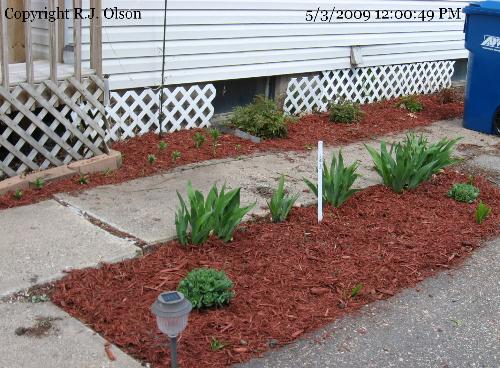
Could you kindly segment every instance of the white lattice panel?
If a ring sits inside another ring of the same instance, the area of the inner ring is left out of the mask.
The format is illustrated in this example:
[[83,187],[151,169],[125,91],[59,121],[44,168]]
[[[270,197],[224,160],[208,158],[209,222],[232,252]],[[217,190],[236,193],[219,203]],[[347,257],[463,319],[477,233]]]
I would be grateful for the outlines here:
[[[111,92],[110,99],[110,105],[107,109],[109,128],[107,140],[115,141],[150,132],[160,133],[159,116],[160,90],[145,89],[141,91],[132,90]],[[163,112],[164,116],[162,130],[167,133],[183,129],[198,128],[209,126],[210,120],[214,113],[213,101],[216,95],[215,87],[210,83],[204,86],[194,85],[188,88],[182,87],[164,87],[164,93]]]
[[326,111],[329,102],[342,99],[360,103],[367,103],[386,98],[394,98],[411,94],[432,93],[444,88],[451,86],[451,78],[453,74],[455,61],[437,61],[407,64],[345,69],[326,71],[317,76],[291,79],[288,86],[284,107],[285,112],[292,114],[315,111]]
[[[0,109],[0,177],[17,175],[28,171],[44,169],[50,166],[57,166],[103,153],[105,149],[104,145],[105,131],[102,121],[104,108],[99,101],[104,92],[104,84],[98,77],[93,76],[78,83],[73,77],[56,84],[48,80],[36,85],[21,83],[10,90],[0,88],[0,94],[3,100]],[[89,101],[89,105],[95,109],[94,114],[89,114],[89,108],[81,109],[80,100]]]

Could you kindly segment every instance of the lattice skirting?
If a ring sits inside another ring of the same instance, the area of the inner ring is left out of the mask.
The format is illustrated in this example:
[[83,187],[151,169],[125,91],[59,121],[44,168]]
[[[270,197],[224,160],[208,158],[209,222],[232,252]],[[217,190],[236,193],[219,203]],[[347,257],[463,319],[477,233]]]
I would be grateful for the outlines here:
[[[107,140],[115,141],[150,132],[160,133],[159,116],[160,89],[145,89],[141,91],[130,90],[110,92],[110,105],[107,109],[110,128],[107,136]],[[215,87],[211,84],[203,85],[193,85],[188,88],[182,87],[164,87],[164,93],[162,131],[171,132],[183,129],[198,128],[210,126],[210,120],[214,113],[214,107],[212,103],[216,95]]]
[[[104,81],[92,75],[80,82],[73,78],[55,83],[51,81],[45,81],[37,85],[22,83],[10,90],[0,87],[0,178],[17,175],[27,171],[44,169],[50,166],[60,166],[74,160],[79,160],[104,153],[107,149],[104,142],[106,134],[104,124],[104,107],[100,99],[104,94]],[[88,102],[82,109],[79,103],[83,100]],[[72,113],[77,119],[71,118]]]
[[405,95],[435,92],[443,88],[451,87],[451,78],[453,74],[455,61],[437,61],[406,64],[369,67],[325,71],[315,76],[291,79],[289,83],[284,104],[284,111],[290,114],[297,114],[302,112],[321,111],[326,111],[329,102],[342,99],[360,103],[369,103],[385,98],[393,98]]

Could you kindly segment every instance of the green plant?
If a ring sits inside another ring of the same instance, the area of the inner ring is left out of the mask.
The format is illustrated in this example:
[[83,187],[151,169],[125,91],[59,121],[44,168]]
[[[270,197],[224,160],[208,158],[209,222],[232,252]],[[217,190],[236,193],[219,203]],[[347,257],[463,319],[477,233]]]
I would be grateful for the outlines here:
[[220,307],[228,304],[235,295],[232,290],[233,284],[224,271],[218,271],[214,269],[206,268],[200,268],[190,271],[186,277],[179,282],[178,291],[182,292],[186,298],[190,301],[195,309],[201,309],[215,307]]
[[195,148],[199,149],[205,141],[205,136],[199,132],[195,132],[194,136],[193,137],[194,142],[195,146]]
[[459,161],[452,158],[453,149],[461,138],[458,138],[453,140],[443,139],[435,144],[429,145],[427,139],[422,135],[418,138],[414,133],[407,134],[404,142],[393,145],[388,151],[386,142],[382,141],[380,153],[373,148],[365,145],[371,156],[374,162],[377,173],[382,177],[384,185],[391,187],[395,192],[400,193],[406,189],[412,189],[416,187],[444,168]]
[[348,101],[341,101],[339,102],[330,104],[329,109],[329,121],[337,123],[349,123],[358,122],[363,118],[363,113],[358,105]]
[[164,142],[163,140],[159,142],[158,145],[158,149],[163,151],[163,150],[167,149],[168,145],[165,141]]
[[420,100],[419,100],[417,96],[413,95],[408,95],[410,96],[404,96],[400,97],[397,103],[397,107],[403,109],[405,109],[412,113],[417,113],[422,111],[424,107]]
[[275,222],[282,222],[286,220],[291,209],[298,198],[299,194],[298,193],[292,196],[288,196],[285,194],[284,185],[285,179],[283,175],[280,178],[277,190],[273,194],[271,201],[267,202],[268,207],[271,213],[272,221]]
[[[336,207],[339,207],[359,190],[351,189],[352,186],[355,181],[360,175],[356,173],[359,164],[356,162],[347,167],[344,166],[344,162],[342,153],[340,150],[338,156],[332,155],[330,167],[323,163],[323,200],[331,204]],[[317,197],[318,195],[318,186],[310,181],[304,178],[305,183]]]
[[179,159],[181,158],[181,154],[180,152],[176,150],[177,151],[173,151],[171,155],[173,163],[174,162],[175,162]]
[[42,303],[47,302],[51,299],[46,294],[43,294],[39,295],[35,295],[31,296],[31,303]]
[[213,337],[211,339],[210,345],[211,351],[218,351],[224,348],[227,344],[218,340],[217,338]]
[[478,224],[482,224],[486,219],[486,218],[490,216],[492,212],[492,208],[488,206],[481,201],[477,207],[476,210],[475,215],[476,221]]
[[361,291],[363,287],[363,284],[361,283],[359,283],[355,285],[355,286],[352,290],[350,295],[352,299],[353,298],[356,297]]
[[13,197],[14,199],[18,200],[22,199],[23,195],[23,192],[19,189],[14,192]]
[[157,159],[155,155],[153,154],[148,154],[147,159],[147,160],[152,166],[156,161]]
[[34,185],[36,189],[42,189],[45,185],[45,183],[43,179],[39,177],[40,178],[36,178],[34,182]]
[[88,184],[89,181],[88,176],[80,174],[79,178],[77,179],[77,183],[81,185],[85,185]]
[[218,129],[210,129],[209,133],[211,137],[212,141],[212,154],[215,158],[216,152],[216,150],[221,133],[220,132]]
[[281,138],[286,137],[288,132],[287,125],[287,119],[274,101],[263,96],[256,96],[252,103],[245,106],[240,106],[235,108],[230,119],[233,126],[255,136],[266,139],[267,138]]
[[[205,199],[202,193],[193,189],[189,181],[187,189],[189,209],[181,195],[177,192],[180,202],[180,206],[175,216],[175,222],[177,235],[181,244],[185,245],[189,243],[194,244],[202,244],[208,239],[209,235],[213,232],[220,238],[227,242],[231,240],[236,227],[240,224],[243,218],[256,204],[241,208],[240,205],[240,187],[227,192],[224,184],[219,193],[215,183],[212,187],[209,193]],[[192,229],[189,237],[187,233],[189,228]]]
[[454,184],[452,188],[448,191],[448,197],[452,198],[460,202],[471,203],[475,202],[480,193],[480,189],[474,186],[475,185],[469,184],[460,183],[458,184]]

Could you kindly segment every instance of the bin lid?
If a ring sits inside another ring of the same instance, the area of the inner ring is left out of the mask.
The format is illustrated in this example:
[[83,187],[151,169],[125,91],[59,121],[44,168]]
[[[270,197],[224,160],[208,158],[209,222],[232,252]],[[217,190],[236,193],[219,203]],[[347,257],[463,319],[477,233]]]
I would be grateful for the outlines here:
[[500,16],[500,1],[484,1],[472,3],[463,10],[465,14],[480,14],[485,15]]

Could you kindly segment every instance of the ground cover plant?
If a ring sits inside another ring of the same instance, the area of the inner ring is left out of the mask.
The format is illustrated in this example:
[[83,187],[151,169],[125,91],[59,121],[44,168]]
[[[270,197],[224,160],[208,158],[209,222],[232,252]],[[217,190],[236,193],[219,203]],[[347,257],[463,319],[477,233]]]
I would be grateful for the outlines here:
[[283,138],[287,136],[287,118],[274,101],[263,96],[257,96],[252,103],[245,106],[236,107],[233,112],[230,119],[232,125],[237,128],[250,134],[264,139],[275,138]]
[[416,95],[410,95],[408,96],[404,96],[399,98],[397,105],[400,109],[405,109],[412,113],[417,113],[421,112],[424,108],[424,107],[422,103]]
[[475,216],[476,222],[481,225],[491,214],[492,212],[492,208],[481,201],[477,207],[476,209]]
[[[338,156],[332,155],[330,166],[327,166],[326,162],[323,163],[323,201],[339,208],[346,201],[355,194],[359,190],[351,188],[355,181],[360,175],[356,173],[359,164],[356,162],[346,167],[344,164],[343,156],[340,150]],[[318,198],[318,185],[304,178],[305,183],[314,194]]]
[[[286,139],[268,139],[258,144],[227,134],[221,134],[217,139],[216,147],[212,145],[211,133],[203,129],[184,130],[166,134],[161,137],[156,134],[150,133],[113,144],[112,148],[122,153],[123,165],[119,170],[113,171],[107,170],[101,173],[89,175],[89,182],[84,188],[76,182],[78,176],[48,183],[40,189],[25,189],[20,200],[13,198],[13,193],[0,194],[0,209],[31,204],[50,197],[55,193],[77,191],[103,185],[115,184],[138,178],[161,173],[181,165],[208,160],[215,158],[238,157],[258,152],[281,151],[306,151],[315,146],[318,140],[322,140],[328,145],[341,145],[368,139],[388,133],[426,126],[433,122],[462,116],[463,104],[461,100],[443,105],[436,94],[420,97],[427,109],[413,117],[408,117],[408,111],[397,108],[394,100],[362,105],[365,114],[359,124],[331,124],[327,113],[303,116],[297,122],[288,125],[288,135]],[[198,132],[207,135],[207,144],[203,144],[198,150],[193,147],[193,136]],[[157,160],[154,165],[145,165],[145,158],[156,151]],[[176,150],[183,159],[173,160],[170,154]]]
[[469,183],[459,183],[453,185],[453,186],[448,193],[448,197],[455,199],[456,201],[468,203],[473,203],[478,197],[480,193],[480,189]]
[[214,269],[206,268],[200,268],[190,271],[180,282],[177,290],[183,293],[186,298],[190,301],[195,309],[203,309],[215,307],[221,307],[229,303],[234,296],[232,281],[228,278],[224,271],[218,271]]
[[[500,234],[500,189],[481,177],[476,178],[474,183],[481,191],[481,198],[494,210],[481,227],[474,220],[475,205],[450,201],[445,195],[453,183],[467,181],[466,176],[447,170],[416,189],[399,194],[380,184],[357,193],[339,209],[326,207],[324,220],[318,226],[315,207],[293,208],[287,222],[272,223],[265,217],[244,225],[234,235],[234,243],[227,244],[213,235],[204,247],[185,247],[173,240],[142,257],[94,269],[74,270],[56,284],[50,299],[73,316],[79,318],[107,340],[155,368],[169,367],[169,351],[167,338],[158,331],[149,307],[162,290],[174,290],[190,271],[197,268],[223,269],[233,282],[234,297],[226,307],[191,312],[187,327],[178,343],[180,366],[187,368],[198,367],[225,367],[245,361],[268,350],[272,340],[274,346],[282,346],[355,310],[368,303],[389,297],[441,271],[447,271],[464,260],[486,239]],[[211,349],[212,340],[223,343],[225,348]]]
[[451,158],[459,138],[451,140],[445,139],[433,144],[429,144],[427,138],[422,135],[418,136],[409,132],[403,142],[392,145],[388,151],[386,141],[381,142],[380,153],[371,147],[365,145],[373,160],[377,172],[383,180],[383,183],[399,193],[406,189],[414,189],[423,182],[427,180],[434,174],[446,167],[459,161]]
[[290,211],[295,203],[299,197],[298,193],[290,196],[286,194],[284,186],[285,184],[285,179],[282,174],[279,181],[278,188],[274,192],[272,196],[270,201],[266,202],[270,211],[272,220],[274,222],[281,222],[285,221],[288,217]]
[[358,122],[362,119],[363,113],[359,105],[348,101],[340,101],[340,102],[329,104],[329,118],[331,122],[338,123],[351,123]]

